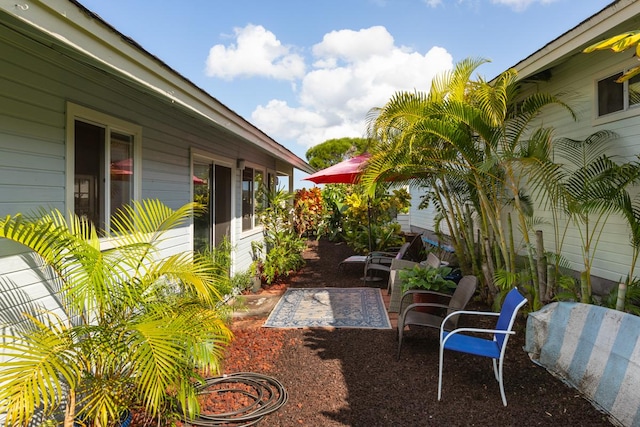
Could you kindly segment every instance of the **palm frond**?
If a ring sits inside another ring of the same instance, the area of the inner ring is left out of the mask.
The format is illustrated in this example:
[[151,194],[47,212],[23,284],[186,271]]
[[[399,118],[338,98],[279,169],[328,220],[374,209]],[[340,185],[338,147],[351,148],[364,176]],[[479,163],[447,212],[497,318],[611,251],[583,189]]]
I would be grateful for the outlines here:
[[67,387],[74,387],[80,380],[80,370],[73,361],[73,343],[67,329],[58,316],[49,312],[48,321],[44,323],[32,316],[27,316],[34,328],[18,336],[2,336],[0,346],[3,356],[7,358],[0,362],[0,400],[5,408],[7,420],[11,425],[26,425],[40,407],[47,413],[63,402]]

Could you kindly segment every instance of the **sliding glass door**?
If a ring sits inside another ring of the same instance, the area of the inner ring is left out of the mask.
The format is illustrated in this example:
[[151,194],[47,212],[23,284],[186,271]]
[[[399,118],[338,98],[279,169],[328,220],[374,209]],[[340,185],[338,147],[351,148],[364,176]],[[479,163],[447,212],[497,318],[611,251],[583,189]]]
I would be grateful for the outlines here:
[[194,251],[204,251],[219,245],[225,237],[230,238],[231,222],[231,209],[232,203],[231,196],[232,174],[231,168],[211,161],[196,160],[193,165],[193,193],[194,201],[203,204],[206,208],[205,214],[194,218]]

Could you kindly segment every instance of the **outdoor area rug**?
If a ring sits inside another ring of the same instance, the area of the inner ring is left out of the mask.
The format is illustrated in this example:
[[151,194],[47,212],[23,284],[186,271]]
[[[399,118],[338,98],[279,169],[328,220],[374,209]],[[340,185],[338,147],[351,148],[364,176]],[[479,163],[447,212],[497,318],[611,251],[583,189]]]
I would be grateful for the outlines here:
[[263,326],[277,328],[296,328],[319,327],[346,328],[391,329],[389,318],[379,288],[289,288],[281,298],[270,314],[267,320]]

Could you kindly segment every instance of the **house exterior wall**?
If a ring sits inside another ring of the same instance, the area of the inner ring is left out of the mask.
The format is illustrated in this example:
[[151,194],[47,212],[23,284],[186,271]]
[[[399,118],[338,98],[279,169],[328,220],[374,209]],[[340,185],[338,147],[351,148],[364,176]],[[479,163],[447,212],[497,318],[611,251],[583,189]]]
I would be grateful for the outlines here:
[[[122,79],[78,60],[75,56],[64,54],[7,26],[0,25],[0,216],[55,208],[65,212],[73,208],[66,201],[69,197],[66,181],[66,132],[67,110],[70,103],[135,124],[141,128],[141,175],[140,198],[157,198],[172,208],[177,208],[192,200],[192,153],[196,152],[229,159],[232,166],[232,191],[235,201],[228,201],[233,207],[231,240],[237,251],[233,254],[235,271],[247,270],[251,261],[250,240],[263,238],[259,228],[250,233],[241,233],[241,171],[236,166],[236,159],[242,158],[268,171],[292,174],[293,168],[231,132],[188,112],[140,87],[130,80]],[[4,240],[0,244],[0,309],[6,309],[21,302],[25,295],[49,308],[55,307],[55,301],[33,259],[23,247]],[[163,254],[192,250],[192,227],[188,226],[172,231],[163,248]]]
[[[581,140],[600,130],[608,130],[616,132],[619,137],[611,147],[607,154],[615,156],[619,162],[635,160],[640,152],[640,107],[600,118],[596,118],[596,81],[628,68],[637,65],[637,59],[633,58],[631,49],[626,53],[613,54],[609,51],[600,51],[590,54],[578,53],[551,67],[551,78],[547,81],[539,81],[534,84],[526,83],[528,90],[556,94],[572,108],[577,117],[575,121],[563,108],[552,107],[544,111],[539,122],[546,127],[552,127],[556,138],[565,137]],[[631,248],[628,228],[623,218],[614,215],[607,219],[607,224],[597,244],[592,271],[593,276],[616,282],[626,277],[631,261]],[[580,272],[583,268],[582,240],[578,228],[571,224],[562,245],[561,252],[570,262],[573,269]],[[555,220],[550,211],[545,211],[539,203],[535,215],[542,221],[535,227],[543,231],[545,250],[556,252],[555,244],[556,240],[552,225]],[[432,208],[421,210],[411,207],[411,228],[434,230],[434,213]],[[628,30],[640,29],[640,17],[636,16],[622,25],[608,31],[606,35],[613,35]],[[413,188],[412,193],[412,200],[418,200],[421,190]],[[558,223],[566,224],[566,218],[559,218]],[[516,238],[516,244],[522,243],[522,236]],[[598,293],[597,287],[601,285],[596,282],[593,290]],[[635,275],[640,274],[640,270],[636,269]],[[539,196],[537,202],[543,201]],[[604,39],[604,35],[597,40]]]
[[[565,112],[558,108],[549,109],[542,117],[543,124],[555,128],[555,137],[567,137],[578,140],[583,140],[597,131],[608,130],[617,133],[619,138],[615,140],[607,154],[615,157],[618,163],[635,160],[640,152],[640,109],[633,109],[626,112],[615,113],[600,118],[596,118],[596,81],[623,70],[637,62],[628,55],[620,54],[614,55],[609,52],[598,52],[589,54],[579,54],[551,69],[552,75],[550,81],[539,83],[539,91],[560,94],[578,116],[575,121]],[[592,271],[594,276],[616,281],[626,278],[631,260],[631,247],[628,227],[622,217],[613,214],[607,221],[607,225],[597,244]],[[562,253],[572,264],[575,270],[581,271],[583,264],[582,241],[578,228],[570,226],[562,247]],[[550,212],[538,209],[535,214],[545,220],[537,227],[544,232],[546,250],[554,250],[553,219]],[[566,224],[566,218],[560,218],[559,222]]]
[[418,208],[421,202],[421,197],[424,192],[422,188],[412,185],[409,190],[411,197],[411,204],[409,212],[410,228],[414,229],[427,230],[433,231],[435,222],[434,220],[436,213],[432,204],[422,210]]

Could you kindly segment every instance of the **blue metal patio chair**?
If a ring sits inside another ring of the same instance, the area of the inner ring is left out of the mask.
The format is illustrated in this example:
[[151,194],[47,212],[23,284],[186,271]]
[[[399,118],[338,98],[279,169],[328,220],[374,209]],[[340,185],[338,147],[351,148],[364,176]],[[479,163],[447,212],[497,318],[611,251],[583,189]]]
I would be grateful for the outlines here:
[[[503,383],[503,363],[508,337],[515,333],[512,329],[519,309],[528,301],[515,287],[506,296],[500,313],[471,311],[458,311],[450,314],[444,318],[440,331],[439,371],[438,388],[438,400],[441,400],[443,359],[445,349],[491,358],[493,362],[494,374],[499,384],[503,405],[507,406]],[[494,329],[468,328],[460,328],[447,332],[444,327],[450,317],[461,315],[474,315],[497,316],[498,320]],[[488,339],[464,334],[466,333],[481,333],[492,334],[492,338]]]

